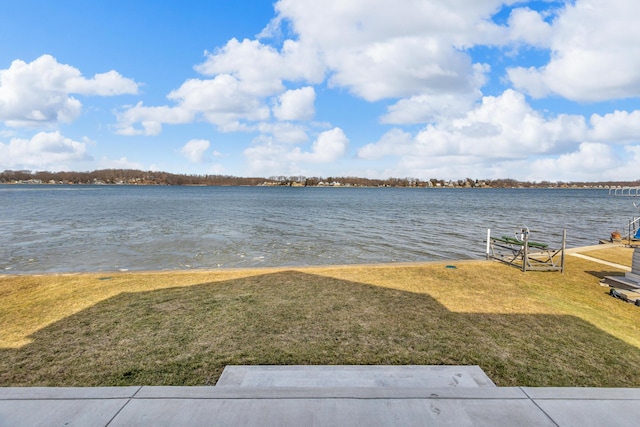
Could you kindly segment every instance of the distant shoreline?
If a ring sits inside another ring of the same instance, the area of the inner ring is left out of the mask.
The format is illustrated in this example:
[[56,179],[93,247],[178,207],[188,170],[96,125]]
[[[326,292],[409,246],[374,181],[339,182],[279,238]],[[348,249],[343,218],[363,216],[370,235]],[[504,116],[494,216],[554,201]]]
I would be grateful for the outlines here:
[[101,183],[71,182],[44,182],[21,181],[17,182],[0,182],[0,185],[13,186],[27,185],[42,186],[109,186],[154,187],[168,186],[173,187],[281,187],[304,188],[400,188],[427,189],[538,189],[561,190],[573,190],[577,189],[594,190],[604,190],[626,188],[635,188],[640,186],[610,186],[603,184],[592,184],[552,186],[545,186],[532,184],[528,185],[510,186],[461,186],[457,185],[421,186],[363,185],[344,184],[336,185],[308,185],[258,184],[254,185],[246,184],[178,184],[156,183]]
[[421,179],[411,177],[378,179],[358,177],[315,177],[295,176],[241,177],[221,175],[189,175],[164,172],[121,169],[107,169],[88,172],[74,172],[18,171],[6,170],[0,173],[0,184],[51,184],[58,185],[62,184],[73,185],[81,184],[90,185],[160,185],[183,186],[279,186],[302,187],[367,187],[436,188],[600,188],[605,189],[623,187],[640,187],[640,180],[636,181],[567,182],[557,181],[524,182],[509,178],[499,179],[476,179],[467,177],[462,179],[441,179],[437,178]]

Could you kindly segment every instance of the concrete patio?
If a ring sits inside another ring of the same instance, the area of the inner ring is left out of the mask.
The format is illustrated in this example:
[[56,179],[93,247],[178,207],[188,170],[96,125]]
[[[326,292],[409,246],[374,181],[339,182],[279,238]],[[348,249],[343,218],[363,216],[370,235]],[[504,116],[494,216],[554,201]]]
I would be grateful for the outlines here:
[[252,426],[380,426],[395,425],[492,426],[515,425],[538,426],[637,426],[640,422],[640,389],[496,387],[478,366],[231,366],[226,368],[216,386],[188,387],[137,386],[131,387],[64,388],[0,388],[0,426],[173,426],[177,425]]

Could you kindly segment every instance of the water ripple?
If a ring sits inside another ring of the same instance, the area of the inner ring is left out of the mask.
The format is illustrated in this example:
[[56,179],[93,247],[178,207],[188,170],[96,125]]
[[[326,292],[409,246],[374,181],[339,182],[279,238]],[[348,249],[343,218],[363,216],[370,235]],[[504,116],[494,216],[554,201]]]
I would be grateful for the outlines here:
[[0,186],[0,272],[13,273],[210,268],[268,266],[285,266],[424,261],[450,259],[482,258],[487,227],[498,234],[513,235],[523,224],[535,231],[532,239],[559,244],[563,227],[567,229],[568,247],[594,244],[615,230],[625,231],[625,225],[635,211],[629,198],[609,197],[606,190],[387,189],[167,187],[103,186]]

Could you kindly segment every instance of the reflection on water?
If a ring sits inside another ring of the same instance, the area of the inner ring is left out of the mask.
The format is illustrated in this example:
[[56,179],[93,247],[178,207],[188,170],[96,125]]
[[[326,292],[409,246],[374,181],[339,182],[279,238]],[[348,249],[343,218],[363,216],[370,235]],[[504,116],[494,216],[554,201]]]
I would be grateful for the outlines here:
[[52,186],[0,185],[0,272],[7,273],[208,268],[266,266],[289,266],[424,261],[447,259],[483,258],[487,227],[499,234],[512,234],[521,226],[528,225],[536,240],[560,244],[562,228],[566,228],[568,247],[595,244],[615,230],[625,231],[625,225],[635,211],[629,198],[609,196],[606,190],[474,189],[445,189],[234,187]]

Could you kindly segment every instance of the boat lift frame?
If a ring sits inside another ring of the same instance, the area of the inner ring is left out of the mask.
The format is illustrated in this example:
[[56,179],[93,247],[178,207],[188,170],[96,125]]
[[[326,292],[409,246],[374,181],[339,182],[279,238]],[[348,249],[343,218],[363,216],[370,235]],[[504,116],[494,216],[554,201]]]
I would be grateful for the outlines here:
[[[504,236],[500,237],[491,237],[491,229],[487,229],[486,260],[494,259],[520,268],[523,272],[530,271],[559,271],[563,274],[565,263],[566,235],[566,229],[563,231],[561,249],[551,249],[549,245],[530,241],[528,228],[524,227],[521,234],[521,238]],[[560,259],[558,263],[557,259],[558,255]]]
[[640,186],[636,186],[632,187],[628,186],[623,186],[625,187],[619,186],[621,187],[615,187],[609,188],[608,195],[621,196],[628,196],[635,197],[640,196]]

